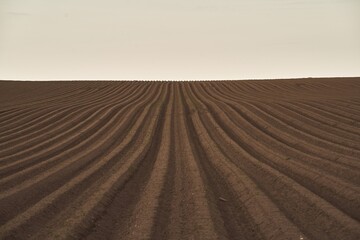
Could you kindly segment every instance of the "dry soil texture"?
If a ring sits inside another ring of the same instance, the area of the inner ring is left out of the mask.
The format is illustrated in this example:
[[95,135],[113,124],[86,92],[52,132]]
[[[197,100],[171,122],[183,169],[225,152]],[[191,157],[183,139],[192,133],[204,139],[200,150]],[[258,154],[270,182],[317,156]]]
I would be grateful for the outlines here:
[[12,82],[0,81],[0,239],[277,239],[329,239],[333,240],[360,239],[360,78],[345,79],[316,79],[252,81],[182,82]]

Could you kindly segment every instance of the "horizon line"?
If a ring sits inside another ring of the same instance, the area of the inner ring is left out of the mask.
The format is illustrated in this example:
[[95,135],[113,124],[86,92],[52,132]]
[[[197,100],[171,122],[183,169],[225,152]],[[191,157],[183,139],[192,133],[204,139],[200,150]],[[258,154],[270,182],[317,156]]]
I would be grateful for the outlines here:
[[315,76],[317,77],[300,77],[278,78],[257,78],[235,79],[83,79],[85,78],[77,79],[0,79],[0,81],[30,81],[34,82],[41,81],[175,81],[173,82],[180,81],[250,81],[283,80],[290,80],[311,79],[326,79],[347,78],[360,78],[360,76],[319,76],[321,77]]

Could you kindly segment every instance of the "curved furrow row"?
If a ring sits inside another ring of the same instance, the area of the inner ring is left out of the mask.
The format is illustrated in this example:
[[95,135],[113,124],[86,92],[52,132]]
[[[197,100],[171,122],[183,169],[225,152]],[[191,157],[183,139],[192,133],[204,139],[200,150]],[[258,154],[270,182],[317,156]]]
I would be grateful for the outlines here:
[[[303,136],[307,137],[306,135],[310,136],[310,139],[313,139],[314,135],[316,138],[320,137],[319,141],[325,144],[336,144],[335,146],[336,148],[340,148],[342,152],[352,151],[352,148],[355,148],[355,152],[359,147],[357,143],[357,141],[352,143],[349,143],[350,146],[348,146],[344,145],[344,140],[343,142],[340,138],[340,143],[338,142],[335,143],[333,138],[327,139],[323,137],[325,136],[317,136],[316,133],[318,130],[314,131],[316,132],[310,131],[304,132],[304,127],[302,126],[294,126],[294,121],[298,121],[296,120],[291,120],[286,114],[285,119],[287,119],[288,120],[286,126],[290,126],[296,129],[293,130],[297,131]],[[265,107],[271,107],[267,105],[269,104],[260,104],[262,105],[255,103],[251,104],[260,107],[260,106]],[[272,104],[272,109],[277,106],[276,104]],[[268,110],[271,112],[269,113],[272,117],[272,110]],[[276,113],[274,117],[279,117]],[[355,140],[359,140],[359,136],[355,136],[358,138]],[[237,102],[234,102],[237,106],[242,106],[235,103]],[[336,145],[340,145],[339,144],[343,146],[336,146]],[[329,142],[331,143],[326,143]]]
[[359,137],[359,133],[358,133],[357,129],[359,128],[353,125],[344,124],[343,122],[339,122],[335,119],[333,119],[320,113],[312,111],[303,106],[300,106],[296,104],[290,103],[281,103],[282,106],[288,108],[301,114],[309,118],[322,123],[323,124],[330,127],[338,129],[340,131],[344,132],[348,137],[357,138]]
[[[231,106],[234,107],[234,110],[243,117],[248,117],[248,121],[252,122],[254,126],[261,122],[263,126],[262,131],[270,134],[272,138],[276,139],[281,142],[294,148],[306,153],[310,153],[316,156],[334,161],[338,161],[340,163],[344,162],[352,166],[359,167],[358,162],[356,158],[350,156],[344,159],[344,156],[341,154],[334,155],[330,149],[317,146],[318,142],[314,142],[314,145],[311,145],[306,141],[302,139],[302,135],[299,137],[297,137],[297,133],[303,134],[301,133],[303,132],[295,131],[285,124],[278,119],[271,113],[265,112],[260,109],[252,104],[250,105],[245,103],[241,104],[232,103],[231,100],[225,99],[223,97],[223,101],[228,102],[230,101]],[[217,96],[214,92],[212,96]]]
[[328,102],[327,105],[333,107],[339,108],[348,113],[354,116],[359,116],[360,112],[360,109],[355,107],[352,102],[338,101],[340,100],[336,101]]
[[[311,139],[315,144],[315,142],[320,145],[331,145],[331,149],[339,149],[339,151],[358,151],[360,147],[356,137],[356,139],[351,139],[352,135],[339,131],[343,134],[335,134],[332,132],[336,132],[337,128],[332,126],[324,126],[313,120],[305,117],[304,115],[294,111],[292,111],[283,104],[270,105],[264,104],[249,104],[246,106],[251,106],[266,115],[270,116],[275,119],[287,125],[289,130],[300,136],[304,139]],[[304,124],[308,122],[310,124]]]
[[59,86],[59,90],[55,89],[56,90],[50,90],[48,94],[50,95],[46,98],[38,99],[30,99],[25,103],[21,103],[14,106],[19,107],[30,107],[35,105],[36,106],[41,106],[45,104],[45,106],[54,104],[55,102],[55,105],[64,101],[68,101],[68,99],[73,99],[73,100],[77,99],[81,97],[80,99],[84,97],[86,98],[90,96],[94,93],[95,93],[99,92],[95,89],[91,89],[81,88],[79,85],[79,89],[75,90],[69,90],[70,94],[66,93],[68,92],[63,92],[64,90],[62,91],[61,86]]
[[58,115],[52,122],[46,123],[39,123],[33,126],[29,129],[22,130],[10,137],[1,140],[0,147],[4,149],[4,150],[10,146],[14,147],[15,146],[26,142],[30,139],[34,140],[38,138],[41,138],[45,136],[50,136],[61,132],[65,129],[67,129],[67,125],[72,124],[72,120],[76,122],[76,119],[83,117],[83,121],[88,118],[81,115],[92,113],[100,109],[96,108],[88,108],[85,110],[81,108],[73,108],[69,110],[68,108],[69,112],[59,117]]
[[[216,83],[211,86],[215,87],[218,86],[222,86],[222,89],[228,91],[239,101],[256,101],[258,100],[263,101],[265,98],[267,102],[275,101],[287,101],[300,100],[304,99],[311,100],[332,98],[338,99],[334,93],[338,92],[338,89],[330,88],[331,84],[328,84],[318,90],[314,90],[315,84],[304,81],[291,81],[276,80],[272,81],[269,81],[265,83],[262,81],[252,81],[247,83],[243,82],[228,82],[221,84]],[[349,86],[346,85],[338,87],[349,92],[349,96],[354,96],[358,95],[358,92]],[[268,91],[262,91],[262,94],[258,94],[259,88],[264,89],[268,89]],[[239,95],[244,88],[244,85],[248,87],[246,91]],[[303,86],[307,86],[307,90],[303,89],[304,91],[300,90]],[[342,97],[347,96],[348,95],[342,95]],[[270,87],[264,88],[267,86],[272,86]]]
[[[66,167],[76,161],[76,157],[85,158],[89,155],[87,151],[83,151],[83,149],[88,149],[95,154],[98,150],[99,146],[105,147],[104,146],[112,144],[113,140],[112,133],[119,131],[120,133],[126,130],[126,129],[134,120],[139,115],[139,111],[143,105],[148,103],[149,97],[153,97],[156,92],[155,90],[152,95],[147,96],[146,98],[139,102],[135,101],[127,106],[123,111],[116,112],[105,120],[100,117],[97,121],[93,122],[93,127],[89,127],[89,130],[82,140],[78,141],[77,144],[65,146],[58,145],[63,149],[55,148],[55,154],[40,156],[33,155],[22,163],[12,164],[13,168],[9,168],[5,169],[8,177],[4,177],[0,182],[1,186],[7,189],[15,186],[16,187],[13,191],[21,189],[19,185],[22,181],[26,181],[22,183],[23,188],[27,187],[43,179],[62,168]],[[74,156],[67,161],[64,161],[70,156]],[[115,126],[116,122],[123,123]],[[42,172],[46,170],[45,174]],[[131,110],[126,112],[127,109]]]
[[[106,113],[104,109],[100,109],[99,111],[92,114],[86,121],[75,124],[74,128],[73,135],[68,136],[67,134],[72,132],[70,131],[65,131],[58,136],[65,138],[57,144],[55,144],[50,148],[45,148],[39,149],[43,151],[34,152],[30,151],[31,154],[27,154],[25,153],[23,158],[13,157],[14,158],[9,157],[4,159],[2,162],[2,166],[0,169],[0,174],[5,180],[7,176],[11,175],[15,173],[21,173],[29,171],[31,169],[40,167],[43,164],[48,164],[52,162],[52,159],[56,159],[60,156],[62,151],[66,151],[67,147],[70,146],[73,148],[78,145],[82,146],[83,144],[82,139],[85,139],[98,131],[96,126],[103,126],[103,123],[105,123],[111,119],[110,113],[112,113],[111,109],[108,109],[109,116],[103,118],[101,113],[104,112]],[[68,139],[74,138],[79,137],[74,141],[68,141]],[[18,176],[16,175],[13,177],[19,180]],[[77,129],[81,129],[78,132]],[[45,149],[49,151],[45,151]]]
[[[48,123],[51,119],[47,118],[47,115],[53,116],[52,115],[54,111],[59,111],[62,109],[67,109],[68,106],[61,106],[59,102],[58,104],[59,108],[58,106],[53,112],[49,112],[48,108],[50,107],[48,106],[42,107],[38,106],[34,110],[36,114],[35,118],[28,112],[25,113],[26,118],[22,118],[22,116],[15,116],[16,119],[22,121],[20,122],[15,122],[11,119],[10,118],[11,125],[19,126],[16,128],[11,128],[8,126],[6,127],[11,129],[8,131],[18,133],[20,128],[21,129],[27,126],[33,127],[33,122],[39,123],[43,119],[45,119]],[[79,101],[77,100],[78,101],[71,100],[70,103],[70,107],[74,107],[78,105],[79,105]],[[107,100],[103,102],[107,103],[112,103],[110,98],[109,100],[110,96],[102,96],[103,99]],[[91,102],[90,103],[87,99],[87,105],[85,106],[91,105],[89,104],[94,105],[95,101],[94,97],[93,97]],[[40,111],[45,111],[45,117],[43,112],[37,113]],[[6,134],[6,132],[2,132],[2,134]],[[22,122],[24,122],[27,124],[22,124]],[[119,96],[118,93],[115,95]],[[41,116],[38,118],[36,117]]]
[[[259,99],[263,99],[264,95],[268,98],[273,98],[271,99],[277,100],[282,97],[285,96],[289,99],[297,98],[300,92],[302,96],[307,97],[312,97],[315,95],[311,92],[310,92],[303,88],[303,84],[299,83],[298,85],[297,83],[291,84],[271,84],[271,82],[269,88],[265,89],[259,96]],[[254,86],[258,89],[264,86],[261,82]],[[278,94],[281,93],[281,95]]]
[[[214,109],[218,108],[218,117],[223,117],[218,122],[224,130],[228,129],[228,134],[232,137],[234,141],[241,143],[240,145],[259,160],[286,175],[292,178],[300,184],[318,194],[338,207],[356,219],[360,217],[360,204],[357,203],[356,199],[360,197],[360,192],[357,186],[340,180],[340,179],[327,175],[321,173],[320,169],[316,170],[298,161],[289,161],[285,158],[288,156],[281,152],[274,152],[271,148],[254,137],[254,131],[248,132],[244,129],[237,127],[233,121],[233,120],[236,115],[232,114],[228,115],[221,114],[221,111],[215,104]],[[254,144],[249,145],[250,142]],[[214,118],[213,121],[217,121]]]
[[[53,113],[49,113],[47,109],[56,107],[55,111],[58,111],[60,106],[60,109],[66,109],[66,107],[74,105],[79,103],[79,99],[70,99],[65,97],[67,96],[63,96],[63,99],[58,100],[55,102],[57,106],[52,106],[49,104],[43,106],[37,104],[29,106],[37,115],[34,116],[41,116],[41,117],[46,119],[43,113],[41,112],[38,111],[44,111],[50,115]],[[25,107],[25,112],[26,113],[22,114],[26,116],[26,118],[22,118],[22,115],[17,115],[13,117],[13,118],[22,121],[20,122],[14,122],[13,119],[8,119],[8,121],[12,124],[10,125],[15,125],[21,127],[25,127],[20,123],[24,122],[28,125],[31,125],[32,122],[39,121],[39,119],[33,117],[27,109]],[[70,102],[68,103],[70,104],[63,106],[60,104],[64,101]],[[2,126],[4,126],[5,127],[6,122],[2,122]],[[89,102],[85,97],[85,102],[86,100],[89,105]],[[13,131],[18,129],[9,129]],[[92,99],[95,100],[94,96],[92,96]],[[75,96],[79,97],[79,94],[75,95]],[[11,126],[6,126],[8,128]],[[37,107],[34,109],[31,108]]]
[[328,113],[337,117],[338,118],[345,119],[343,120],[351,123],[360,121],[360,119],[358,115],[350,114],[348,112],[344,111],[344,109],[339,107],[335,105],[329,106],[329,103],[327,102],[320,102],[322,103],[316,102],[307,102],[305,105],[315,108]]
[[[260,118],[258,114],[251,112],[246,108],[241,108],[238,106],[241,111],[236,111],[236,108],[232,109],[220,102],[221,100],[214,98],[218,105],[229,112],[234,123],[240,126],[257,141],[262,142],[267,146],[271,146],[271,150],[279,153],[288,161],[298,161],[316,168],[321,171],[327,171],[327,173],[352,181],[359,182],[359,176],[356,171],[351,168],[347,165],[342,166],[338,163],[333,163],[334,159],[333,155],[328,155],[326,151],[321,159],[319,156],[319,152],[311,153],[307,149],[309,148],[301,148],[297,139],[283,132],[273,124],[272,125]],[[353,160],[351,167],[359,167],[358,162]],[[213,97],[208,94],[209,99]],[[213,96],[217,96],[214,93]]]
[[1,108],[0,113],[0,122],[2,122],[2,121],[10,116],[12,116],[12,114],[16,114],[17,111],[20,111],[24,109],[14,107],[10,109],[7,109]]
[[[122,109],[125,105],[126,106],[132,101],[136,100],[138,96],[141,96],[141,94],[144,94],[144,91],[152,91],[145,87],[141,90],[143,91],[139,91],[135,94],[126,98],[125,97],[123,102],[119,104],[115,104],[101,105],[93,107],[94,110],[101,110],[101,108],[106,108],[110,109],[111,108],[117,111],[118,110]],[[93,109],[89,106],[87,109],[82,107],[80,109],[84,110],[82,111],[87,111]],[[48,140],[47,142],[42,143],[44,144],[49,144]],[[38,127],[41,128],[41,126]],[[22,149],[25,150],[27,149]],[[19,154],[21,153],[16,153]],[[33,147],[35,147],[34,145]],[[146,89],[148,90],[145,90]]]
[[[278,195],[284,198],[294,197],[295,194],[303,197],[303,202],[296,204],[306,204],[314,210],[307,214],[314,214],[315,211],[322,214],[325,219],[332,219],[340,225],[338,234],[343,235],[347,231],[349,231],[349,236],[353,237],[360,233],[358,232],[356,221],[351,218],[340,211],[333,207],[329,203],[308,190],[304,186],[300,185],[290,178],[285,175],[289,174],[291,178],[295,177],[293,171],[302,171],[299,169],[291,168],[285,171],[280,168],[281,160],[277,160],[275,155],[269,162],[264,160],[269,156],[265,154],[256,153],[253,149],[256,145],[247,146],[246,141],[253,142],[247,138],[242,138],[242,141],[234,140],[230,137],[231,132],[227,131],[226,134],[222,131],[227,130],[222,126],[211,125],[208,127],[214,130],[212,131],[208,131],[210,134],[219,131],[223,133],[223,137],[218,140],[218,145],[224,148],[223,151],[228,154],[232,153],[232,157],[235,163],[241,164],[238,167],[244,168],[248,167],[248,174],[259,181],[261,181],[261,186],[271,185],[272,187],[276,182],[284,186],[278,187],[275,195],[279,201],[278,207],[283,207],[282,203],[280,203],[286,199],[278,199]],[[296,219],[302,217],[306,217],[303,219],[297,219],[303,223],[300,224],[308,225],[308,220],[312,218],[309,216],[304,216],[304,213],[300,214],[303,216],[296,216],[301,213],[294,211],[293,206],[289,206],[288,213],[292,212],[291,219]],[[328,225],[321,226],[323,233],[316,233],[319,227],[312,229],[310,235],[315,235],[324,234],[329,231],[335,222]],[[338,196],[342,197],[343,190],[340,186],[338,189]],[[349,201],[353,201],[353,204],[357,204],[355,198],[351,194]],[[297,182],[304,184],[306,180],[295,178]],[[318,182],[324,176],[318,175],[314,180]],[[199,116],[210,117],[210,115],[205,112]],[[321,191],[317,191],[318,194],[322,194],[325,189],[321,188]],[[332,198],[332,194],[328,194],[327,199]],[[285,195],[283,194],[290,193],[295,190],[294,194]],[[327,211],[323,208],[324,204],[329,210]],[[302,172],[301,175],[304,176],[308,172]],[[228,144],[232,144],[231,148],[227,148]],[[232,127],[230,131],[234,131],[235,127]],[[284,166],[291,165],[285,162]],[[354,212],[348,213],[350,215],[354,215]],[[295,203],[293,198],[292,203],[293,205]],[[328,183],[322,186],[326,187]],[[273,163],[279,164],[277,166]],[[335,234],[334,230],[332,233]]]
[[318,115],[317,114],[324,117],[324,118],[332,120],[337,126],[345,127],[348,129],[349,129],[356,134],[360,134],[360,132],[359,127],[358,127],[353,124],[357,123],[357,121],[341,116],[337,114],[332,113],[328,111],[326,111],[317,107],[315,107],[307,103],[301,103],[303,104],[299,104],[302,109],[306,109],[314,115]]
[[[167,113],[170,106],[168,101],[171,97],[168,87],[166,86],[164,91],[167,93],[166,99],[162,98],[155,104],[156,108],[161,107],[160,114],[155,127],[153,135],[150,140],[151,142],[145,144],[150,146],[142,156],[141,161],[131,176],[117,192],[113,196],[107,207],[90,225],[87,230],[80,233],[83,238],[90,239],[110,239],[119,234],[124,235],[129,233],[127,230],[133,220],[130,220],[130,216],[134,213],[135,209],[140,201],[141,193],[149,183],[152,172],[158,170],[154,168],[158,161],[156,157],[163,146],[160,142],[166,128],[164,124],[167,118]],[[138,138],[131,148],[135,149],[129,152],[137,151],[137,148],[144,146],[144,139]],[[135,227],[143,227],[147,229],[152,226],[137,226]],[[124,155],[123,159],[126,160],[128,157]],[[141,125],[149,125],[146,122]],[[146,121],[150,121],[149,116]],[[163,155],[159,157],[163,160]],[[160,184],[162,182],[156,182]]]
[[[121,105],[114,105],[98,107],[99,106],[93,107],[89,106],[86,109],[80,108],[77,116],[77,120],[73,120],[70,125],[67,125],[67,129],[62,129],[62,134],[55,134],[59,127],[52,127],[51,131],[47,131],[42,135],[36,135],[43,138],[36,142],[34,137],[29,141],[21,142],[19,147],[23,150],[20,153],[12,143],[11,147],[8,152],[2,153],[4,151],[0,151],[0,155],[7,155],[7,159],[11,160],[16,157],[19,160],[21,153],[26,154],[25,150],[34,152],[38,149],[45,149],[44,145],[48,147],[57,142],[55,141],[61,140],[62,136],[71,137],[71,130],[76,133],[85,134],[84,127],[86,130],[86,123],[91,121],[90,116],[94,117],[96,113],[97,114],[101,114],[103,119],[109,113],[110,109],[115,109],[112,112],[116,111],[124,106],[129,102],[133,101],[133,99],[136,99],[136,96],[141,96],[142,92],[140,90],[136,95],[130,96],[128,100],[126,97]],[[108,109],[107,113],[103,113],[104,109]],[[15,152],[16,153],[13,157],[11,152]],[[94,112],[89,116],[89,113]],[[26,147],[27,144],[30,147]]]
[[[242,88],[237,89],[237,94],[236,94],[238,102],[239,101],[256,101],[257,98],[253,88],[253,86],[246,86],[246,84],[240,87]],[[215,84],[208,83],[212,85],[205,84],[210,88],[217,89],[217,88],[222,87],[222,89],[229,87],[230,87],[230,84],[223,83]],[[254,94],[249,95],[249,92],[251,92]],[[232,86],[233,88],[237,88],[237,86]]]
[[360,111],[360,103],[357,104],[355,100],[353,99],[349,100],[345,100],[339,99],[335,102],[343,104],[343,106],[352,110],[356,111],[357,115]]
[[[55,89],[45,85],[43,89],[35,84],[24,91],[19,93],[16,95],[12,95],[12,101],[6,101],[0,106],[6,109],[8,107],[24,108],[32,106],[36,101],[39,101],[38,97],[42,98],[44,103],[51,98],[56,98],[62,100],[69,95],[73,96],[78,94],[84,92],[84,88],[80,86],[76,90],[76,88],[67,89],[67,87],[61,84]],[[13,88],[16,89],[17,87],[21,88],[21,83],[17,83],[18,85],[14,85]],[[42,85],[41,83],[38,84]]]
[[[127,136],[123,139],[116,135],[123,134],[125,129],[123,124],[115,125],[118,130],[114,129],[110,135],[107,135],[107,142],[106,139],[97,138],[96,147],[89,148],[90,152],[79,152],[78,156],[73,156],[69,166],[62,166],[57,172],[56,176],[49,176],[55,186],[59,185],[59,187],[49,194],[44,194],[44,186],[36,192],[43,196],[43,197],[21,214],[14,216],[0,228],[0,232],[5,235],[14,230],[19,226],[26,223],[26,220],[39,214],[47,207],[51,207],[51,203],[54,201],[60,201],[60,197],[63,198],[67,194],[74,194],[71,189],[82,183],[85,179],[89,179],[95,172],[102,175],[107,172],[111,173],[114,164],[123,165],[122,161],[117,160],[125,149],[129,149],[129,144],[133,143],[138,135],[144,135],[145,133],[140,126],[146,126],[148,132],[153,130],[149,124],[144,124],[143,120],[148,122],[150,118],[153,122],[157,119],[154,117],[149,117],[149,112],[151,105],[147,105],[137,120],[128,131]],[[153,94],[153,103],[159,96],[159,91],[156,98]],[[7,198],[2,201],[9,202],[11,195]],[[115,142],[110,139],[116,136],[117,140]],[[66,175],[73,178],[66,181]],[[12,211],[10,215],[14,215],[14,211]],[[83,188],[85,191],[87,188]]]
[[31,107],[51,106],[53,105],[57,106],[58,104],[68,100],[69,99],[75,99],[81,96],[81,97],[85,97],[90,96],[95,92],[94,90],[90,91],[86,89],[80,89],[76,91],[74,91],[73,90],[71,94],[61,94],[61,92],[57,92],[57,96],[52,96],[51,94],[48,98],[40,99],[42,100],[32,99],[27,102],[15,106],[24,108]]
[[[253,85],[247,86],[248,88],[241,94],[239,94],[239,90],[240,91],[236,83],[234,86],[230,87],[229,85],[225,84],[221,85],[221,89],[228,91],[235,97],[236,97],[236,101],[257,101],[262,94],[260,93],[259,95],[259,92],[257,88]],[[216,89],[220,88],[220,86],[216,85],[213,85],[213,88]],[[270,99],[271,99],[271,95],[270,97],[267,93],[266,96]],[[235,90],[235,88],[237,93],[235,94],[234,95]],[[249,94],[250,91],[253,94]]]
[[[39,137],[46,135],[48,139],[52,134],[62,130],[62,126],[69,124],[74,124],[71,122],[77,120],[69,120],[69,118],[74,116],[79,117],[79,114],[83,114],[87,111],[94,111],[99,110],[99,107],[105,107],[110,106],[115,104],[111,102],[111,103],[104,102],[100,105],[95,103],[92,101],[86,105],[86,110],[83,105],[82,107],[74,106],[67,108],[67,112],[61,116],[54,115],[50,118],[44,119],[47,121],[36,121],[36,124],[32,124],[27,128],[18,130],[10,136],[6,136],[6,138],[0,138],[0,142],[5,142],[3,147],[5,150],[6,145],[10,145],[13,147],[16,142],[26,141],[34,136]],[[121,99],[124,101],[131,96],[128,94],[123,94]],[[112,100],[110,97],[108,100]]]
[[[156,141],[151,141],[160,143],[157,150],[152,156],[155,158],[149,178],[143,188],[139,198],[136,204],[132,210],[131,216],[126,220],[128,223],[128,227],[124,228],[116,229],[111,232],[111,236],[115,238],[118,237],[122,239],[150,239],[153,235],[153,229],[157,223],[157,212],[160,205],[161,194],[164,187],[165,187],[167,174],[169,175],[170,161],[174,161],[171,149],[174,143],[170,140],[174,133],[173,131],[174,97],[174,88],[169,86],[169,101],[166,108],[164,118],[163,128],[161,132],[155,133],[161,138]],[[87,239],[98,239],[104,236],[104,232],[99,231],[97,232],[93,229],[89,235],[87,235]],[[106,217],[101,218],[102,223],[106,222]],[[163,227],[163,224],[159,223],[159,227]]]
[[[78,98],[75,103],[73,99],[66,100],[68,101],[65,102],[60,103],[63,105],[69,105],[86,106],[90,104],[95,105],[93,104],[102,103],[110,103],[108,102],[114,103],[116,103],[111,100],[120,96],[125,96],[128,94],[131,94],[131,89],[135,89],[139,86],[124,85],[126,86],[109,86],[101,89],[101,91],[95,89],[95,93],[91,94],[88,95],[90,96],[82,96],[80,99]],[[92,101],[89,103],[88,99],[91,97]]]
[[2,122],[1,124],[0,137],[6,137],[7,135],[12,133],[16,133],[16,131],[25,127],[30,126],[35,122],[44,120],[47,121],[47,116],[51,116],[55,113],[60,111],[60,113],[62,109],[66,109],[67,108],[48,107],[44,108],[39,108],[32,109],[32,112],[24,111],[26,112],[21,113],[18,115],[14,116],[14,119],[10,119],[6,122]]
[[[359,162],[358,162],[356,157],[346,156],[341,153],[335,153],[331,147],[331,150],[317,146],[317,142],[309,137],[310,141],[303,140],[294,133],[292,135],[291,131],[287,131],[287,126],[280,122],[271,118],[270,114],[266,115],[258,109],[252,106],[248,106],[237,112],[242,114],[241,115],[255,126],[258,126],[261,132],[268,134],[272,138],[282,144],[290,151],[285,151],[285,153],[297,152],[299,154],[291,154],[285,159],[290,160],[294,157],[294,158],[307,163],[322,170],[328,170],[337,175],[350,179],[357,176],[356,170],[360,168]],[[355,172],[353,172],[353,168],[356,168]],[[261,138],[260,140],[266,140]],[[269,145],[273,147],[275,145]],[[284,151],[280,150],[278,151],[282,152]]]
[[[346,142],[350,140],[351,145],[360,141],[360,136],[349,132],[337,127],[337,124],[324,124],[324,122],[314,118],[310,115],[308,115],[303,111],[299,108],[295,108],[289,104],[277,104],[270,107],[281,109],[281,111],[289,115],[292,119],[296,119],[296,121],[303,122],[302,127],[312,129],[310,130],[317,129],[324,136],[328,135],[332,135],[331,141],[341,141],[342,143]],[[331,137],[327,136],[328,140]]]
[[284,126],[286,126],[286,130],[293,136],[298,136],[299,140],[304,142],[304,144],[311,143],[325,150],[331,149],[331,151],[346,155],[349,154],[349,156],[358,157],[360,152],[358,149],[358,144],[354,143],[347,143],[352,146],[346,146],[343,142],[339,143],[333,139],[327,139],[323,136],[319,134],[319,131],[310,131],[303,127],[300,121],[291,119],[284,108],[282,112],[275,107],[269,107],[268,105],[260,104],[248,104],[247,107],[257,108],[257,110],[270,117]]
[[[175,136],[174,141],[174,152],[173,161],[175,161],[176,172],[175,172],[173,189],[175,197],[173,197],[170,205],[171,209],[168,224],[165,228],[165,236],[162,238],[177,239],[219,239],[218,231],[221,231],[221,226],[218,226],[212,216],[213,211],[210,203],[208,200],[208,192],[206,188],[207,181],[203,177],[203,173],[198,161],[196,152],[192,145],[194,141],[189,134],[186,117],[186,98],[181,95],[182,90],[181,85],[176,84],[176,88],[174,94],[175,98],[174,131]],[[187,206],[187,209],[181,209],[181,206]]]
[[[116,92],[121,92],[122,89],[123,91],[125,86],[120,86],[121,87],[119,90],[119,86],[106,86],[105,87],[90,89],[90,91],[83,92],[87,94],[81,94],[83,95],[77,97],[71,98],[62,99],[62,101],[58,103],[59,102],[53,102],[57,105],[71,105],[75,104],[80,105],[86,104],[85,105],[89,104],[89,100],[88,102],[89,96],[92,100],[91,103],[95,103],[100,100],[111,96]],[[76,99],[76,102],[73,101]]]
[[[0,154],[0,159],[5,156],[9,157],[13,154],[18,152],[19,149],[24,150],[30,146],[36,143],[46,141],[55,135],[63,133],[68,128],[73,127],[73,122],[82,122],[88,119],[88,117],[96,111],[96,109],[82,109],[72,108],[64,110],[61,114],[55,114],[44,122],[40,122],[35,124],[32,124],[30,128],[17,131],[14,131],[14,134],[8,135],[1,139],[0,146],[1,149]],[[41,141],[42,137],[45,140]]]
[[[206,157],[203,164],[206,166],[209,178],[216,178],[212,181],[222,181],[225,183],[219,187],[223,189],[215,189],[216,194],[220,194],[220,198],[226,200],[226,203],[218,202],[219,209],[221,209],[224,223],[231,237],[235,239],[240,235],[247,239],[269,239],[273,238],[280,239],[285,239],[296,238],[304,236],[298,228],[282,214],[278,208],[247,175],[243,170],[234,164],[227,156],[222,149],[219,148],[219,143],[212,138],[210,134],[214,133],[214,129],[208,130],[203,122],[200,115],[205,114],[198,110],[195,104],[193,103],[189,105],[192,112],[189,125],[191,126],[198,139],[200,146]],[[194,96],[188,98],[197,99],[191,101],[201,101]],[[230,205],[225,208],[220,205]],[[243,223],[245,218],[246,224]],[[186,91],[190,95],[190,91]]]
[[84,110],[74,107],[72,108],[68,108],[61,110],[56,114],[53,114],[51,117],[43,119],[42,121],[37,121],[33,124],[28,124],[27,126],[23,126],[17,130],[2,137],[0,137],[0,142],[1,146],[11,145],[14,143],[21,142],[23,138],[24,140],[31,139],[31,136],[36,136],[38,132],[52,130],[50,129],[56,128],[57,125],[63,124],[68,122],[78,114]]
[[[51,105],[49,104],[44,106],[35,104],[27,107],[28,108],[24,108],[26,112],[21,115],[17,115],[13,117],[15,119],[20,122],[14,122],[13,119],[6,120],[10,122],[10,126],[8,126],[4,125],[5,124],[7,123],[3,122],[3,126],[5,128],[9,128],[11,129],[9,130],[14,130],[10,128],[12,125],[23,127],[22,122],[24,122],[28,125],[33,123],[29,121],[39,121],[39,119],[41,119],[45,117],[43,112],[44,110],[46,114],[51,115],[51,111],[50,113],[48,109],[53,109],[56,111],[60,109],[67,109],[65,108],[69,106],[60,106],[60,101],[56,101],[57,105]],[[29,112],[28,109],[29,108],[33,113]],[[22,117],[22,115],[25,115],[25,118]],[[39,116],[42,118],[37,118]],[[74,99],[73,102],[71,103],[74,103]],[[66,99],[68,98],[63,98]]]
[[[344,104],[344,102],[340,101],[327,101],[325,106],[323,103],[322,107],[326,106],[327,107],[330,109],[337,109],[335,110],[343,113],[343,114],[355,119],[355,120],[360,121],[359,114],[360,113],[359,109],[352,108],[351,105],[352,104]],[[317,103],[313,103],[311,104],[315,104]]]
[[[28,109],[18,108],[14,108],[10,110],[4,110],[3,113],[0,117],[0,123],[6,123],[7,120],[8,122],[11,118],[17,119],[16,117],[19,113],[23,113],[23,114],[27,112],[28,113],[30,113],[32,109],[26,108]],[[14,117],[15,115],[15,118]]]
[[[65,209],[50,221],[46,223],[46,227],[42,232],[37,232],[33,239],[45,238],[67,239],[70,237],[87,235],[87,231],[94,227],[94,221],[99,218],[103,217],[105,207],[112,204],[116,197],[118,190],[121,191],[131,180],[133,176],[143,164],[147,165],[146,156],[152,157],[153,144],[159,144],[153,141],[154,137],[161,128],[161,119],[163,119],[166,90],[161,90],[162,97],[154,105],[154,101],[146,106],[142,114],[137,120],[133,128],[129,130],[127,136],[112,149],[99,161],[93,167],[89,168],[70,182],[72,186],[82,180],[81,184],[92,184],[91,188],[87,187],[80,195],[74,196],[76,198],[67,204]],[[94,174],[101,174],[98,169],[100,165],[104,165],[101,170],[103,175],[95,181],[89,180],[97,176]],[[61,227],[57,226],[59,222],[63,223]],[[89,179],[83,180],[86,176]]]
[[[295,92],[289,91],[288,90],[276,91],[275,92],[273,88],[269,88],[272,90],[264,90],[260,91],[261,85],[261,83],[256,84],[255,82],[255,84],[251,84],[252,86],[249,91],[244,93],[244,98],[239,98],[238,93],[238,84],[234,84],[234,86],[232,87],[226,84],[223,85],[221,89],[227,92],[237,100],[235,101],[257,101],[260,99],[265,98],[269,101],[276,101],[282,97],[285,96],[289,99],[296,99],[297,95]],[[281,92],[281,94],[279,97],[279,92]],[[215,84],[215,88],[217,88],[216,86]]]

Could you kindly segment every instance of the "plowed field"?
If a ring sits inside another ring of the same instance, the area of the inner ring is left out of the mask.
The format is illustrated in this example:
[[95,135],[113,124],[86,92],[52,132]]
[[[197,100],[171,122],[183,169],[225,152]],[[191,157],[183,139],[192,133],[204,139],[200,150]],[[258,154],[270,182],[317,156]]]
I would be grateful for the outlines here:
[[277,239],[327,239],[331,240],[360,239],[360,78],[338,79],[315,79],[252,81],[168,82],[115,81],[81,82],[0,82],[0,239]]

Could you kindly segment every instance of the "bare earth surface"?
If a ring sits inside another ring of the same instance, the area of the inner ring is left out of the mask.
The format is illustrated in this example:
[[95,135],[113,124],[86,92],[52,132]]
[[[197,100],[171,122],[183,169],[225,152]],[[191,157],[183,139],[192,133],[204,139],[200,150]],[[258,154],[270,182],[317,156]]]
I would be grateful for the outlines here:
[[360,78],[343,79],[319,79],[252,81],[180,82],[12,82],[0,81],[0,239],[258,239],[329,239],[333,240],[360,239]]

